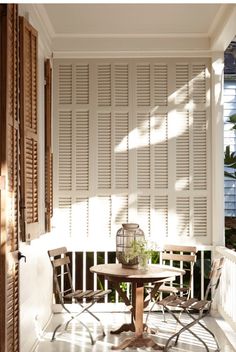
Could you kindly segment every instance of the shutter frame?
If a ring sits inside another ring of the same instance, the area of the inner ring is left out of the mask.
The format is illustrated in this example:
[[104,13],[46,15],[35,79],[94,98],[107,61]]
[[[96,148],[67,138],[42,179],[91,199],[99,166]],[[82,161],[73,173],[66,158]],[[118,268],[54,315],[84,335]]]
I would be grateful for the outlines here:
[[52,194],[53,186],[53,165],[52,142],[52,121],[51,117],[52,107],[52,70],[51,66],[50,59],[46,59],[45,62],[45,122],[45,231],[50,233],[51,229],[51,219],[53,215],[53,192]]

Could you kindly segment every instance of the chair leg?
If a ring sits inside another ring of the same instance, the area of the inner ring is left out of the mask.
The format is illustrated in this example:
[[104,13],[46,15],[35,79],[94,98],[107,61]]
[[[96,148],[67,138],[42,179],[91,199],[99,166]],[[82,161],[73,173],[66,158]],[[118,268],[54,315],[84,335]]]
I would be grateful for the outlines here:
[[[86,324],[81,321],[78,317],[83,313],[87,311],[88,312],[98,320],[99,320],[95,315],[88,310],[95,302],[91,302],[90,304],[86,306],[86,307],[80,304],[80,305],[82,309],[80,312],[75,315],[73,315],[67,307],[62,302],[62,305],[65,310],[71,317],[66,323],[60,323],[54,330],[51,340],[52,341],[56,339],[55,334],[56,336],[56,333],[61,326],[65,325],[64,331],[66,331],[69,325],[72,320],[77,319],[80,324],[86,329],[89,335],[91,342],[92,345],[94,345],[95,341],[93,338],[93,337],[90,330]],[[104,335],[105,334],[103,329],[103,337]]]
[[180,334],[187,330],[196,338],[203,344],[207,351],[208,352],[209,352],[209,349],[206,343],[197,335],[191,330],[190,331],[190,327],[191,327],[197,323],[197,321],[194,321],[186,325],[183,324],[179,318],[177,318],[175,314],[167,307],[164,308],[174,317],[174,318],[182,327],[179,331],[172,335],[167,341],[165,346],[164,351],[167,351],[169,347],[168,346],[171,340],[175,338],[176,338],[175,342],[175,346],[177,344]]
[[[86,310],[88,314],[89,313],[92,317],[98,321],[102,330],[102,336],[104,337],[106,336],[103,325],[102,324],[100,319],[86,307],[85,310],[85,312]],[[79,302],[78,302],[81,307],[84,308],[84,306]],[[97,302],[94,301],[92,305],[89,306],[89,308],[95,303]]]
[[[212,331],[199,321],[197,323],[210,334],[213,338],[216,344],[217,348],[218,349],[214,352],[216,352],[220,351],[220,347],[216,337],[214,333]],[[196,320],[196,318],[191,314],[187,311],[185,312],[194,320]]]

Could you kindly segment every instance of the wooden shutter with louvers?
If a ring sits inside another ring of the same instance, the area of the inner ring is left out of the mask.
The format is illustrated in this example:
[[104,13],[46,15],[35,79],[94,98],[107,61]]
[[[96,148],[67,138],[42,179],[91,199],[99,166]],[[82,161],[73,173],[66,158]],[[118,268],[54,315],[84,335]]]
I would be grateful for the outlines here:
[[19,236],[19,114],[18,110],[19,104],[19,99],[18,95],[19,89],[18,32],[18,9],[17,5],[10,4],[0,5],[0,45],[1,49],[0,62],[0,123],[1,127],[0,132],[0,176],[1,180],[0,191],[1,220],[0,237],[1,254],[0,269],[0,352],[15,352],[19,351],[19,271],[18,258]]
[[20,114],[21,136],[21,232],[23,240],[31,240],[39,235],[38,201],[38,136],[37,105],[37,56],[38,52],[37,45],[37,32],[24,17],[20,17]]
[[53,178],[52,174],[53,166],[53,160],[51,144],[51,105],[52,76],[52,71],[50,61],[48,58],[45,62],[45,231],[50,232],[51,230],[51,220],[53,213]]

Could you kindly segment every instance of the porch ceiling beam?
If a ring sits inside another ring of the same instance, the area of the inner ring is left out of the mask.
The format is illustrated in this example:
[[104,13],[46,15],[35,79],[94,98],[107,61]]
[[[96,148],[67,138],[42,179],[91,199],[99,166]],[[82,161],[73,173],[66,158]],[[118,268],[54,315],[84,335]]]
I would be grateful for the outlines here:
[[236,35],[236,29],[235,25],[236,21],[236,5],[232,4],[227,4],[229,5],[226,5],[222,14],[218,19],[218,21],[216,25],[215,23],[214,29],[211,34],[211,38],[210,49],[213,51],[224,51]]

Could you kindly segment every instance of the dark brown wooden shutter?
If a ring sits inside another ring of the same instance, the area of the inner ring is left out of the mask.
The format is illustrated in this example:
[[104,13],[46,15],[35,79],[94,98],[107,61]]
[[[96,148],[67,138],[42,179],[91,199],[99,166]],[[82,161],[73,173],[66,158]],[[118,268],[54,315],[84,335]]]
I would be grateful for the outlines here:
[[24,17],[20,17],[20,115],[21,137],[21,226],[22,240],[28,241],[36,237],[40,234],[38,211],[38,153],[38,132],[37,109],[37,65],[38,45],[37,32]]
[[0,281],[0,352],[19,352],[19,294],[18,290],[19,280],[18,256],[19,220],[19,111],[18,106],[19,98],[18,94],[19,90],[19,70],[18,35],[19,31],[18,24],[18,9],[17,5],[11,4],[0,5],[0,38],[1,43],[0,68],[0,80],[1,84],[0,91],[0,141],[0,168],[1,186],[0,190],[1,220],[0,247],[1,245]]
[[50,233],[51,229],[51,218],[53,214],[53,176],[52,172],[53,164],[52,152],[51,141],[51,121],[52,87],[52,71],[50,62],[50,58],[45,61],[45,231]]

